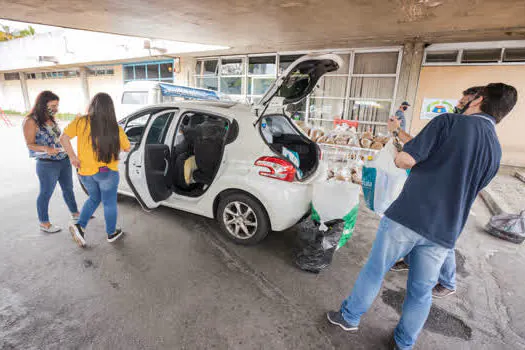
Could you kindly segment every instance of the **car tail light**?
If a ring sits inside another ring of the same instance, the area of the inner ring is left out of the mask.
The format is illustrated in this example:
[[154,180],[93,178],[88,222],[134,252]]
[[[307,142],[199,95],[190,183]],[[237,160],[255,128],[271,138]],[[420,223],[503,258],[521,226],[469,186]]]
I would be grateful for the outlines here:
[[296,170],[294,166],[289,162],[283,159],[275,157],[260,157],[255,163],[256,166],[267,168],[267,170],[260,171],[259,175],[280,180],[285,181],[292,182],[295,178]]

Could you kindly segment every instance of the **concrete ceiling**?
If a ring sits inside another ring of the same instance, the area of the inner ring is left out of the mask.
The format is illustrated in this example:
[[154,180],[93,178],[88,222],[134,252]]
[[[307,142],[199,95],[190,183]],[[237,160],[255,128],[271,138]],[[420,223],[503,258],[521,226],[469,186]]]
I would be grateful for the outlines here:
[[31,0],[0,0],[0,18],[112,33],[229,46],[231,53],[264,52],[290,50],[354,47],[369,45],[378,46],[398,44],[408,40],[420,40],[426,42],[438,42],[525,39],[525,0],[308,0],[304,1],[298,0],[148,0],[49,0],[38,2]]

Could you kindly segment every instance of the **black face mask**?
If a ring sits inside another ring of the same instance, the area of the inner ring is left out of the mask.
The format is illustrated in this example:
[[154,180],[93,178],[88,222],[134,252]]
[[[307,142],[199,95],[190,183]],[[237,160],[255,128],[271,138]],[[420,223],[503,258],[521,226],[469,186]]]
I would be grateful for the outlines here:
[[401,108],[403,109],[401,110],[405,111],[409,108],[406,106],[405,106]]
[[479,96],[477,93],[473,98],[466,103],[463,108],[455,107],[454,108],[454,113],[458,114],[462,114],[466,112],[470,105],[472,101],[473,101],[480,97]]

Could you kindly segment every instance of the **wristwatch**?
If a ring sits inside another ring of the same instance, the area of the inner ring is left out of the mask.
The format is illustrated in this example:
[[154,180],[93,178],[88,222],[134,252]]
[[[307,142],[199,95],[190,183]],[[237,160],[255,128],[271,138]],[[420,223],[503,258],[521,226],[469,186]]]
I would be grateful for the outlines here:
[[392,131],[392,133],[394,137],[398,137],[401,130],[401,129],[399,126],[396,130]]

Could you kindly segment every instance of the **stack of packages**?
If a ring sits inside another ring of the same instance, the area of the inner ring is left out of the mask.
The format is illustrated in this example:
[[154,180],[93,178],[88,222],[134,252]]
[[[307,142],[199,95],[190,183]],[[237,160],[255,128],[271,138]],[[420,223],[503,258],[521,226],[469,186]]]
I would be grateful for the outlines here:
[[409,173],[407,170],[399,169],[395,164],[395,157],[397,153],[396,147],[391,139],[374,159],[365,163],[362,170],[362,187],[366,206],[381,216],[399,195],[402,190]]
[[318,273],[331,264],[335,251],[344,245],[352,236],[358,212],[360,189],[358,185],[348,182],[338,181],[333,179],[316,183],[313,186],[312,214],[299,224],[299,248],[296,254],[295,261],[299,268],[309,272]]

